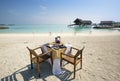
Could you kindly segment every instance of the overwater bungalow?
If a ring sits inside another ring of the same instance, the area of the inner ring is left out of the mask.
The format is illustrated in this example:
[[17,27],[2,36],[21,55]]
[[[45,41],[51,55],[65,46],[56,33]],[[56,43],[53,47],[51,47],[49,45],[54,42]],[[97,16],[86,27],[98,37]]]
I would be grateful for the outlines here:
[[113,21],[101,21],[99,25],[109,26],[113,26],[115,22]]
[[73,22],[76,24],[74,25],[81,25],[82,23],[82,19],[77,18],[77,20],[76,18]]
[[92,21],[88,20],[83,20],[82,23],[84,25],[91,25],[92,23]]
[[120,22],[115,22],[114,25],[114,27],[120,27]]
[[95,27],[92,28],[97,28],[101,29],[108,28],[120,28],[120,22],[108,21],[102,21],[98,24],[93,26]]
[[72,26],[77,25],[82,26],[91,25],[92,23],[92,21],[88,20],[83,20],[78,18],[74,20],[73,23],[75,24],[71,24],[67,26]]

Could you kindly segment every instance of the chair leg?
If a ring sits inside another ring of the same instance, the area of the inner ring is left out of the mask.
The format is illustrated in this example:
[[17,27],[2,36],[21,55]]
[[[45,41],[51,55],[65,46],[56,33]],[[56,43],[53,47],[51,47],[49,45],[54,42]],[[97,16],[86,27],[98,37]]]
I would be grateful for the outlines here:
[[76,69],[76,65],[74,65],[74,77],[75,79]]
[[51,57],[51,63],[53,67],[53,59],[51,55],[50,59]]
[[81,59],[80,65],[80,69],[82,69],[82,61]]
[[62,69],[62,59],[60,59],[60,66]]
[[40,65],[41,64],[37,63],[38,75],[39,78],[40,76]]
[[31,60],[31,69],[33,69],[33,64]]

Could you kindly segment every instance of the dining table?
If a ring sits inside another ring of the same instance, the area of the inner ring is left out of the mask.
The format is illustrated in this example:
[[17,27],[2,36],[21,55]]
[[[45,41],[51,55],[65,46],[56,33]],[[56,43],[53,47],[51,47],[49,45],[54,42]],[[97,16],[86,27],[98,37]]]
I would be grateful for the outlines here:
[[66,72],[62,70],[60,66],[60,54],[65,52],[66,51],[66,47],[63,43],[57,44],[54,42],[50,43],[47,45],[48,50],[51,50],[52,51],[53,65],[52,71],[54,75],[64,74],[62,73]]

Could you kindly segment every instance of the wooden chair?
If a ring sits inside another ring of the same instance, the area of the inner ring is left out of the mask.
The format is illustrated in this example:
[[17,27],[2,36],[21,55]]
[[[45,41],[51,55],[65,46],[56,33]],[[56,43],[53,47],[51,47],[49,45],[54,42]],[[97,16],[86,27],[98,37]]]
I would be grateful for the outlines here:
[[[30,49],[29,47],[26,48],[29,50],[30,54],[30,59],[31,65],[31,69],[33,69],[33,63],[32,65],[33,62],[37,64],[38,74],[39,78],[40,76],[40,63],[45,61],[50,58],[51,59],[51,63],[53,63],[52,59],[51,50],[47,51],[49,52],[44,53],[42,52],[41,47],[38,47],[34,49]],[[39,53],[38,55],[36,51],[37,50],[40,49],[41,51],[40,55]],[[47,54],[51,53],[50,54],[50,55]]]
[[[85,46],[80,50],[76,48],[72,47],[71,48],[71,53],[69,54],[67,54],[61,53],[61,63],[60,63],[62,66],[62,60],[67,61],[67,62],[72,64],[73,66],[74,64],[74,77],[75,79],[76,66],[79,62],[81,62],[80,65],[81,66],[80,69],[82,69],[82,53],[85,47]],[[74,54],[75,55],[71,54],[74,49],[76,51],[78,51]]]

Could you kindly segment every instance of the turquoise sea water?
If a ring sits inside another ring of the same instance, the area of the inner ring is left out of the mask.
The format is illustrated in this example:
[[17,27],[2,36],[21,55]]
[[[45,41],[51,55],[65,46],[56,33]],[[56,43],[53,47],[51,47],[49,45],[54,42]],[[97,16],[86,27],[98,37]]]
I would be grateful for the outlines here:
[[86,26],[82,27],[84,26],[78,27],[69,27],[65,24],[39,24],[41,25],[37,24],[30,24],[28,25],[13,25],[9,26],[8,25],[9,29],[0,29],[0,33],[50,33],[48,32],[55,33],[74,33],[74,32],[78,33],[82,33],[97,32],[120,32],[119,30],[107,29],[94,29],[89,26]]

